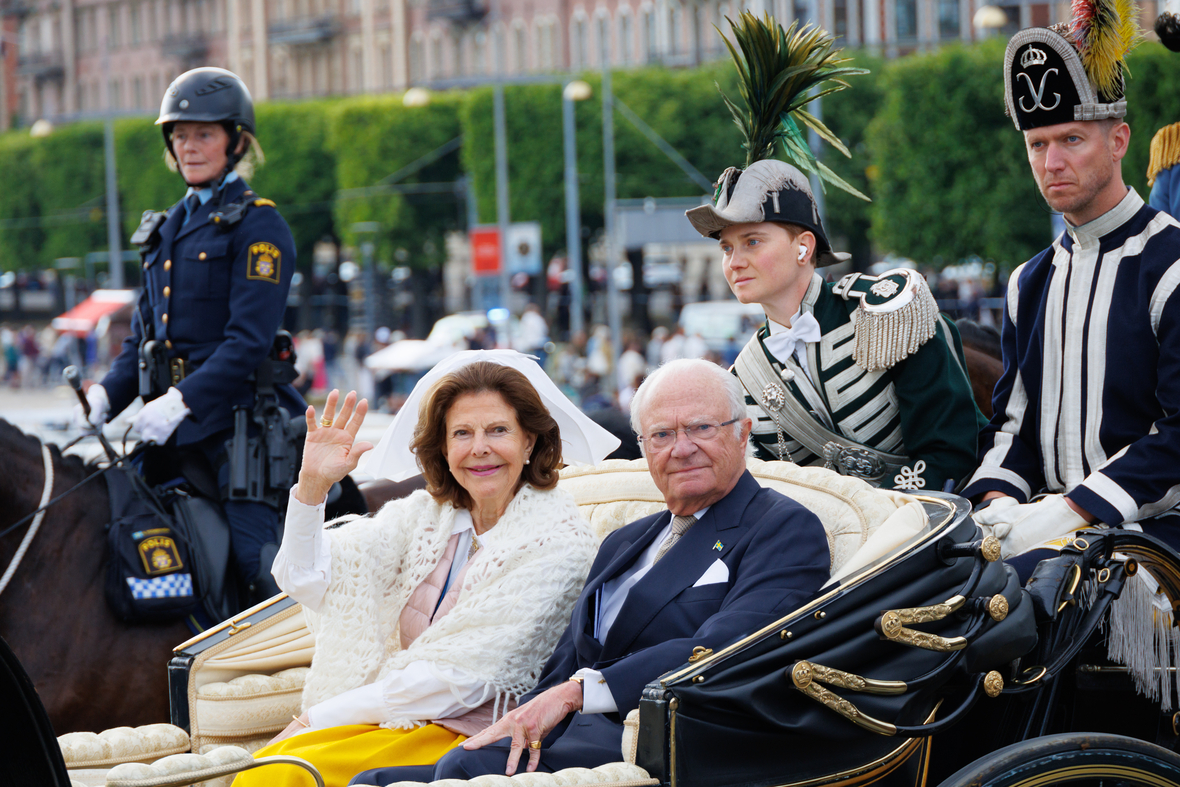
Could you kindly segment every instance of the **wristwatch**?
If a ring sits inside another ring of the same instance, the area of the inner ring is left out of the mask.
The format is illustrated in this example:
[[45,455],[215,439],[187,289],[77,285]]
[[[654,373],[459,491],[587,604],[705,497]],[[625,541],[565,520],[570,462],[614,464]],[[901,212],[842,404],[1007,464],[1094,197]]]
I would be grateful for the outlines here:
[[584,680],[583,676],[579,675],[574,675],[567,679],[571,682],[575,682],[584,687]]

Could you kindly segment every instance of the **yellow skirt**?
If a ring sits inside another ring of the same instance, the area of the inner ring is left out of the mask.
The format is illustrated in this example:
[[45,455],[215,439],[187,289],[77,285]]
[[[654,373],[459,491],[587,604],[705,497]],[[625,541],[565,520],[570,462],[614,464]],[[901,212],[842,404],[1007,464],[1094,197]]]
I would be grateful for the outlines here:
[[[279,754],[299,757],[308,760],[318,769],[328,787],[344,787],[356,774],[369,769],[384,767],[433,764],[450,750],[464,741],[466,737],[432,724],[410,730],[382,728],[370,725],[350,725],[310,731],[267,746],[255,753],[256,758]],[[233,783],[233,787],[310,787],[314,783],[307,771],[297,766],[281,764],[271,764],[239,774]]]

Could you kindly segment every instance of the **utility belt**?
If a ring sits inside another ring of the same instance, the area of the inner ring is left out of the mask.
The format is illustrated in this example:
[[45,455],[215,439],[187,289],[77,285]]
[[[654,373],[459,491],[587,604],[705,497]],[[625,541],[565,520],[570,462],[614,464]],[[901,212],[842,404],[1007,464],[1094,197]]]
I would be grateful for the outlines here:
[[[300,448],[300,435],[292,428],[289,415],[278,403],[276,386],[291,383],[297,376],[293,343],[287,331],[278,331],[268,357],[245,379],[254,386],[254,399],[251,404],[234,407],[233,437],[227,442],[225,460],[229,463],[228,481],[220,489],[222,500],[258,501],[280,509],[294,481]],[[182,357],[170,357],[165,342],[150,340],[141,345],[139,363],[140,394],[146,402],[156,398],[198,370],[202,364]]]
[[200,367],[200,363],[190,361],[182,357],[169,357],[165,342],[150,340],[141,345],[139,361],[139,394],[146,403],[162,395],[170,388],[177,385]]
[[[139,353],[139,394],[146,403],[164,394],[169,387],[175,386],[199,369],[202,364],[182,357],[169,357],[165,342],[150,340],[141,345]],[[247,377],[246,381],[257,385],[260,376],[259,371],[269,366],[264,375],[269,381],[267,393],[273,393],[274,385],[291,383],[298,376],[293,360],[277,357],[274,347],[261,366]],[[288,358],[294,358],[292,349]],[[280,338],[276,337],[276,344],[280,344]],[[288,333],[286,342],[291,341]]]

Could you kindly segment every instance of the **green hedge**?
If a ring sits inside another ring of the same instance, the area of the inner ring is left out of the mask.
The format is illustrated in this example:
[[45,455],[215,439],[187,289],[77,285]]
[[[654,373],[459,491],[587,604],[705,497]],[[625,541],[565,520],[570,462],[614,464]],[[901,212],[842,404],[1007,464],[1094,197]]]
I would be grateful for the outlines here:
[[872,233],[880,251],[896,251],[923,263],[955,263],[971,254],[1009,264],[1022,262],[1051,241],[1050,214],[1037,192],[1024,153],[1022,138],[1004,114],[1002,72],[1003,40],[994,39],[976,47],[950,46],[935,53],[895,61],[884,70],[882,90],[886,100],[867,130],[876,176],[873,183]]
[[[330,117],[327,146],[335,159],[335,187],[342,190],[374,187],[403,168],[414,163],[463,134],[459,115],[464,96],[459,93],[438,93],[426,107],[405,108],[400,95],[356,98],[336,102]],[[383,260],[396,259],[417,268],[438,268],[445,254],[443,236],[448,229],[460,227],[466,214],[464,206],[453,193],[403,194],[392,191],[368,195],[338,194],[332,212],[337,236],[350,245],[358,241],[351,227],[358,222],[379,222],[378,257]],[[458,153],[449,153],[398,181],[397,185],[454,182],[460,174]]]
[[39,185],[33,158],[37,141],[26,135],[9,134],[0,137],[0,183],[4,184],[0,191],[0,250],[0,270],[15,270],[38,267],[38,251],[44,244],[44,229],[39,226],[29,226],[41,212],[38,199]]

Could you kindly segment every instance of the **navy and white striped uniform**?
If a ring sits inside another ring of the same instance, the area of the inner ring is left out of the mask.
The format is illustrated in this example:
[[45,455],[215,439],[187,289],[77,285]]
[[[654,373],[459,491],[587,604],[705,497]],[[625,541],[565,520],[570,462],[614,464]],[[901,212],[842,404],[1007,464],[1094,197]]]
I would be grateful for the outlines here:
[[1037,492],[1066,493],[1071,500],[1110,526],[1168,515],[1145,525],[1145,531],[1180,546],[1180,429],[1180,251],[1180,226],[1175,219],[1146,205],[1133,189],[1114,209],[1084,226],[1068,229],[1049,248],[1018,268],[1009,280],[1002,334],[1004,371],[993,396],[995,415],[981,436],[981,465],[962,494],[971,497],[995,490],[1025,502]]

